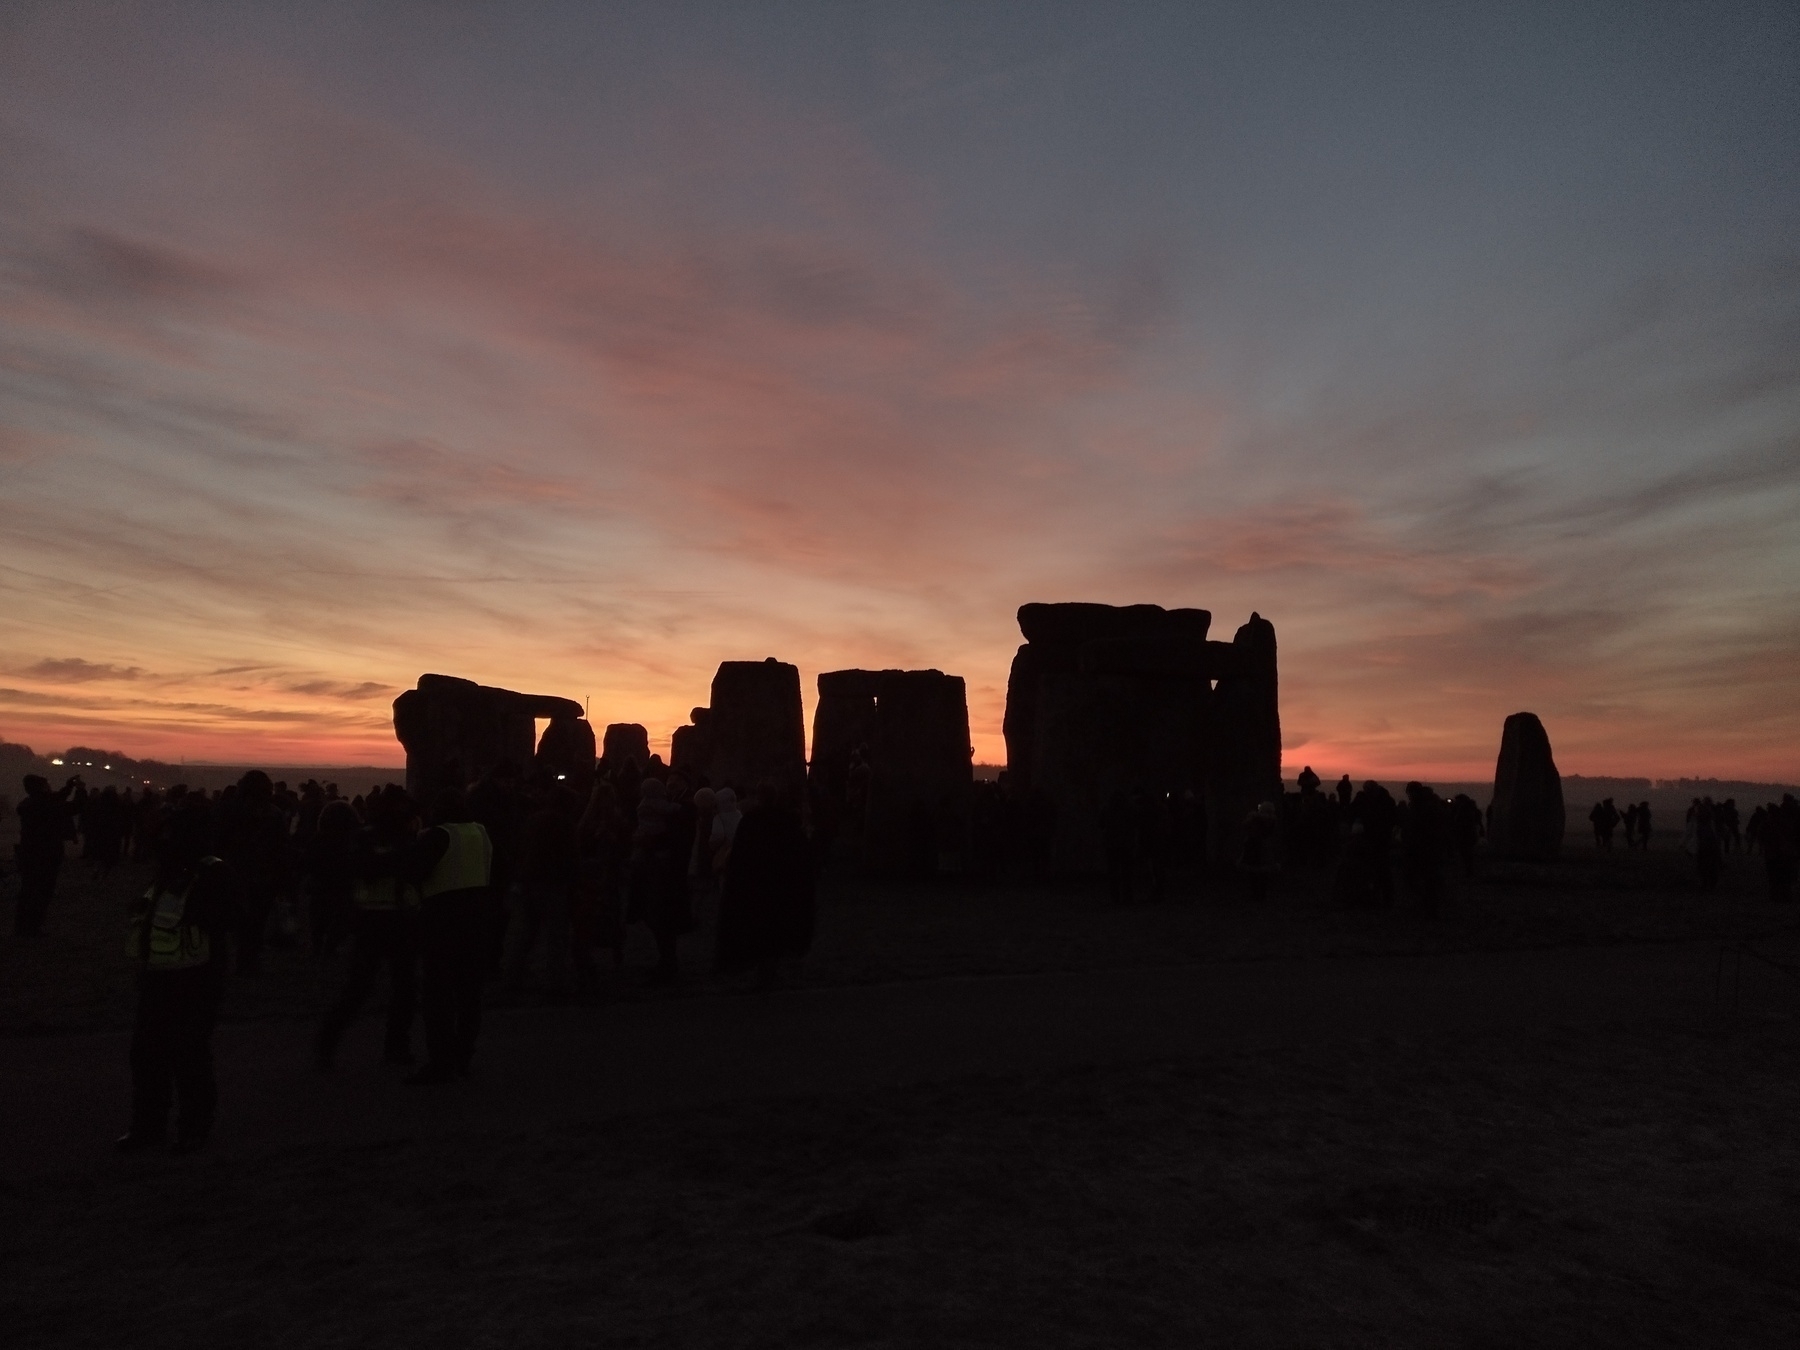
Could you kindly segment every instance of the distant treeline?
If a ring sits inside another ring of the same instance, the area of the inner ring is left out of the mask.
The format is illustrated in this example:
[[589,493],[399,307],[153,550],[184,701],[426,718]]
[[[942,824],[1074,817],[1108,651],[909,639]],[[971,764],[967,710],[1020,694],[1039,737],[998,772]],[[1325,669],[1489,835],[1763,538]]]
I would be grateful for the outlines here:
[[346,796],[361,794],[388,782],[404,782],[405,772],[401,767],[364,766],[241,764],[172,764],[151,759],[135,759],[119,752],[78,745],[56,754],[40,755],[24,744],[0,741],[0,796],[16,800],[21,791],[21,781],[26,774],[41,774],[58,786],[69,777],[77,774],[91,787],[119,786],[168,788],[178,783],[211,791],[236,782],[249,768],[260,768],[274,779],[296,786],[310,779],[335,783]]

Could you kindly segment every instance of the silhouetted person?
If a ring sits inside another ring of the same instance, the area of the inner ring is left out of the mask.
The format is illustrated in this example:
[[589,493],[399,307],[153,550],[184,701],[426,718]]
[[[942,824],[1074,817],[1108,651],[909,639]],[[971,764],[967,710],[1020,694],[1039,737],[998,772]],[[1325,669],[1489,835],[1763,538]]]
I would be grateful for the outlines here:
[[1303,794],[1319,791],[1322,781],[1310,765],[1305,765],[1297,778],[1297,788]]
[[1734,798],[1728,798],[1715,809],[1715,827],[1719,835],[1722,849],[1728,853],[1742,848],[1742,841],[1739,812]]
[[403,877],[417,832],[416,809],[403,790],[391,785],[370,803],[371,822],[356,835],[351,851],[354,950],[343,990],[324,1016],[315,1041],[315,1059],[321,1067],[330,1067],[343,1034],[366,1000],[382,965],[388,967],[389,983],[384,1059],[389,1064],[412,1063],[411,1030],[415,1009],[420,890],[414,881]]
[[545,948],[546,986],[554,999],[569,992],[571,951],[571,903],[581,860],[576,828],[580,805],[573,793],[541,772],[528,790],[515,910],[510,927],[504,987],[508,995],[516,995],[522,987],[525,970],[541,936]]
[[477,922],[482,946],[485,977],[502,975],[506,938],[512,906],[516,903],[516,885],[525,807],[517,767],[505,759],[491,768],[468,794],[467,805],[471,821],[481,824],[488,835],[492,851],[491,880],[487,893],[477,903]]
[[1710,799],[1704,799],[1697,810],[1695,820],[1695,848],[1696,870],[1702,889],[1711,890],[1716,886],[1723,866],[1721,845],[1717,831],[1714,809]]
[[687,889],[686,860],[692,844],[692,805],[672,799],[666,780],[648,777],[641,780],[631,858],[628,920],[645,922],[656,942],[659,960],[651,982],[658,984],[672,983],[678,975],[678,939],[691,928],[692,918]]
[[1451,842],[1461,863],[1465,878],[1473,878],[1476,847],[1483,833],[1483,814],[1477,803],[1465,793],[1459,793],[1450,802],[1448,813],[1448,828]]
[[629,854],[629,832],[621,838],[620,814],[613,784],[597,775],[576,830],[577,848],[580,856],[578,879],[570,914],[571,944],[577,990],[591,994],[599,988],[599,971],[593,954],[597,947],[610,950],[615,966],[623,962],[624,928],[620,902],[620,889],[624,866]]
[[1137,822],[1130,797],[1122,786],[1110,794],[1102,809],[1100,821],[1104,861],[1107,876],[1109,902],[1115,905],[1128,905],[1133,901],[1136,864]]
[[1620,815],[1611,798],[1606,798],[1591,809],[1589,818],[1593,828],[1596,847],[1611,851],[1614,832],[1619,823]]
[[1771,804],[1765,811],[1764,822],[1760,834],[1770,901],[1776,903],[1787,903],[1793,899],[1796,877],[1800,870],[1800,802],[1791,794],[1785,794],[1780,805]]
[[250,770],[242,776],[231,799],[220,806],[217,824],[222,858],[232,866],[241,888],[240,931],[237,937],[236,963],[239,974],[254,975],[260,971],[261,954],[271,911],[286,868],[288,844],[287,819],[275,806],[273,783],[262,770]]
[[131,1126],[117,1144],[124,1151],[138,1151],[164,1141],[171,1104],[179,1105],[175,1149],[188,1152],[204,1144],[213,1125],[217,1101],[210,1042],[223,988],[230,936],[236,924],[237,886],[230,865],[207,853],[206,803],[197,799],[169,822],[160,841],[153,883],[134,911],[128,946],[138,967],[138,998],[130,1055],[133,1085]]
[[1360,834],[1369,883],[1375,904],[1386,907],[1394,902],[1391,861],[1392,840],[1398,817],[1398,805],[1382,784],[1366,780],[1352,804],[1352,819],[1361,826]]
[[1276,852],[1277,813],[1273,802],[1262,802],[1249,814],[1244,823],[1239,859],[1239,870],[1245,879],[1248,896],[1252,902],[1259,903],[1266,900],[1270,879],[1279,868]]
[[1639,802],[1638,815],[1638,823],[1640,847],[1644,852],[1648,850],[1653,830],[1653,814],[1649,801]]
[[419,835],[402,876],[417,880],[421,896],[419,936],[422,965],[422,991],[427,1041],[427,1063],[405,1080],[411,1084],[438,1084],[468,1073],[481,1022],[481,989],[489,962],[491,934],[483,923],[492,876],[492,846],[484,826],[472,820],[463,793],[447,789],[434,803],[434,826]]
[[64,857],[64,843],[71,833],[71,794],[82,785],[78,777],[72,777],[57,792],[51,792],[48,781],[39,775],[26,775],[23,780],[25,796],[16,809],[20,824],[20,838],[15,847],[15,859],[21,881],[15,914],[15,935],[30,938],[39,934],[55,892],[57,877]]
[[726,867],[719,914],[715,969],[725,977],[755,969],[761,987],[772,984],[782,958],[804,956],[812,943],[814,924],[814,894],[810,852],[797,812],[788,807],[775,783],[760,784],[736,831]]
[[1402,842],[1402,856],[1406,885],[1415,906],[1424,917],[1435,917],[1442,906],[1443,868],[1447,829],[1445,804],[1431,789],[1415,781],[1406,786],[1407,807]]
[[303,854],[309,905],[308,923],[314,956],[330,955],[353,927],[353,901],[356,842],[362,824],[347,801],[337,800],[323,804],[311,829]]
[[1140,791],[1134,795],[1133,803],[1137,819],[1137,847],[1139,855],[1149,874],[1150,899],[1154,902],[1162,900],[1170,861],[1169,857],[1173,832],[1170,817],[1170,799],[1168,794],[1156,791]]
[[1354,798],[1355,792],[1350,776],[1346,773],[1341,778],[1336,787],[1336,800],[1341,812],[1347,817]]
[[1744,827],[1743,834],[1744,844],[1746,852],[1753,854],[1759,850],[1769,812],[1773,809],[1773,804],[1756,806]]

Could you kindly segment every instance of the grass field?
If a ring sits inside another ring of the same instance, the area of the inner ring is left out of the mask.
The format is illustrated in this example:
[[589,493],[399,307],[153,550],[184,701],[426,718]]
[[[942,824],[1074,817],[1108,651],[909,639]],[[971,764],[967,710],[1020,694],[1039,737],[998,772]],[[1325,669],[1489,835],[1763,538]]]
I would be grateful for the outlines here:
[[[1418,1026],[1354,1043],[937,1082],[920,1087],[761,1099],[712,1108],[227,1155],[112,1161],[0,1192],[0,1319],[9,1347],[192,1344],[509,1346],[1170,1345],[1787,1345],[1800,1318],[1800,1023],[1784,1016],[1448,1036]],[[1719,892],[1699,893],[1679,852],[1599,857],[1574,850],[1555,868],[1487,869],[1435,920],[1330,910],[1321,876],[1288,872],[1265,907],[1191,887],[1159,904],[1108,911],[1089,890],[829,885],[822,895],[819,945],[797,978],[822,984],[1225,959],[1672,940],[1777,928],[1789,920],[1762,901],[1757,860],[1735,858]],[[117,915],[141,877],[83,878],[77,869],[41,943],[0,942],[0,1034],[61,1033],[123,1025],[130,1002]],[[279,951],[263,979],[232,984],[229,1017],[310,1018],[337,976],[333,966]],[[684,996],[645,989],[629,968],[613,992],[632,1001]]]
[[[1111,910],[1094,886],[1032,888],[952,883],[927,886],[874,883],[835,873],[821,885],[817,945],[795,977],[806,983],[851,984],[885,980],[1291,956],[1431,952],[1682,939],[1758,931],[1783,920],[1765,901],[1760,858],[1733,855],[1717,891],[1699,891],[1690,860],[1670,844],[1648,853],[1605,853],[1574,846],[1553,866],[1482,861],[1475,880],[1454,882],[1443,915],[1428,923],[1405,911],[1346,911],[1330,905],[1328,872],[1291,869],[1277,877],[1268,903],[1252,907],[1233,885],[1177,876],[1163,901]],[[132,969],[123,942],[125,909],[147,884],[147,868],[126,864],[104,879],[79,860],[69,862],[43,938],[31,944],[0,934],[0,1036],[128,1026],[132,1008]],[[315,1016],[341,977],[341,962],[316,962],[297,948],[270,950],[264,976],[230,984],[224,1015],[229,1019]],[[609,997],[655,997],[638,977],[655,961],[649,935],[639,927],[631,932],[626,972],[609,975]],[[675,996],[703,987],[712,934],[706,923],[682,945],[688,977]],[[17,882],[0,883],[0,900],[9,900]]]

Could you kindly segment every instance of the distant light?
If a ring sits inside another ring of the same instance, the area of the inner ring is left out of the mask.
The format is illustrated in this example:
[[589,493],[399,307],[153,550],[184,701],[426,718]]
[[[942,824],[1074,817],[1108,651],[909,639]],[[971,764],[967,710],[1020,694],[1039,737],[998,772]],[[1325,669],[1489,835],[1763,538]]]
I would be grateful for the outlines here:
[[566,779],[566,775],[563,774],[559,774],[556,776],[558,781],[562,781]]
[[104,770],[110,771],[113,767],[109,764],[104,766]]
[[49,762],[55,766],[61,766],[65,762],[60,758],[52,758]]

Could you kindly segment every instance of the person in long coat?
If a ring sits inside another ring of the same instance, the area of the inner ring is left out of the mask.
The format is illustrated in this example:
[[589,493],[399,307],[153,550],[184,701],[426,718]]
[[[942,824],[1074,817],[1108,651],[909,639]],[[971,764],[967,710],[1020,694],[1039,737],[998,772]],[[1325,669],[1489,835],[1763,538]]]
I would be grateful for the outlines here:
[[813,873],[808,842],[799,817],[775,784],[760,784],[735,833],[726,867],[719,913],[715,970],[725,976],[756,969],[760,985],[772,984],[781,959],[804,956],[811,946],[815,924]]

